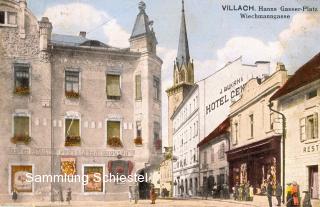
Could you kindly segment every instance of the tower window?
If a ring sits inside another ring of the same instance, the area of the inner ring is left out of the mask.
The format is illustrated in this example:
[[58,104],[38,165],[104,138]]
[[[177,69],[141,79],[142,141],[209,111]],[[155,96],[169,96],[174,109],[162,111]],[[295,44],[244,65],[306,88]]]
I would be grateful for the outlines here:
[[160,101],[160,82],[159,78],[155,77],[154,76],[153,81],[154,97],[154,98],[156,101]]

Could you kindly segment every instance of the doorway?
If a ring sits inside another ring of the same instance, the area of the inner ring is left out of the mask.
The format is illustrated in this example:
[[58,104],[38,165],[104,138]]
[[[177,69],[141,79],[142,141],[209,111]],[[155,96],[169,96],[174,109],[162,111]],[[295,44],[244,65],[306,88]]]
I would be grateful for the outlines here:
[[319,185],[318,170],[318,166],[310,166],[309,169],[309,191],[311,195],[311,198],[315,199],[319,199]]

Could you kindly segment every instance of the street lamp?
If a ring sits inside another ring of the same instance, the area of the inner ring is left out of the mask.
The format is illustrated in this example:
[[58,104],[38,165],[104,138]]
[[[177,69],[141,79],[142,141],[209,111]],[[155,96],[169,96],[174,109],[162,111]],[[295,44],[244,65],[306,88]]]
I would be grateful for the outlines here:
[[280,112],[275,110],[276,109],[272,109],[273,105],[273,104],[270,100],[268,106],[270,110],[277,114],[281,115],[282,119],[282,164],[283,172],[282,170],[283,175],[282,180],[282,189],[283,187],[282,194],[282,202],[285,203],[285,148],[286,130],[286,118],[284,114]]

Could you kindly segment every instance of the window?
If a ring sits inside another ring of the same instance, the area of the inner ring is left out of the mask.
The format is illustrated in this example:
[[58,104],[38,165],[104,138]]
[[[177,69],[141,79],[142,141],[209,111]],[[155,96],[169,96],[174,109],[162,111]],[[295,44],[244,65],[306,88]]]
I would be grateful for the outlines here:
[[107,129],[107,144],[112,147],[121,147],[123,146],[121,140],[121,125],[120,121],[107,121],[106,127]]
[[4,11],[0,11],[0,24],[5,24],[5,12]]
[[120,121],[107,121],[107,137],[108,139],[115,138],[119,138],[120,140]]
[[224,159],[225,155],[225,145],[223,142],[220,146],[219,151],[219,159]]
[[15,86],[15,93],[20,95],[29,94],[30,90],[29,71],[29,65],[23,64],[18,64],[14,65]]
[[307,93],[307,99],[309,99],[313,98],[317,96],[317,90],[314,90]]
[[254,115],[252,114],[250,115],[249,115],[250,129],[250,138],[253,138],[254,136]]
[[4,25],[16,25],[17,23],[17,13],[15,12],[0,11],[0,26],[1,24]]
[[211,163],[214,163],[214,155],[215,151],[214,153],[214,147],[212,145],[211,152]]
[[136,135],[137,137],[141,137],[142,135],[142,130],[141,121],[137,121],[136,124]]
[[65,146],[80,146],[80,141],[81,143],[80,136],[80,120],[76,118],[66,118],[65,121]]
[[77,71],[67,71],[66,69],[65,74],[65,95],[68,97],[79,97],[79,72]]
[[308,116],[305,118],[300,119],[300,135],[301,141],[316,139],[318,138],[318,113],[314,113],[313,115]]
[[29,128],[30,124],[29,117],[27,116],[14,116],[14,122],[13,135],[12,142],[16,144],[16,143],[21,142],[25,142],[23,143],[28,144],[30,141],[30,132]]
[[142,98],[141,83],[141,75],[136,75],[135,78],[135,88],[136,96],[136,100],[141,100]]
[[115,75],[107,74],[107,89],[106,87],[107,94],[107,98],[109,99],[116,100],[120,100],[121,95],[120,82],[120,75]]
[[9,12],[7,13],[8,15],[8,24],[11,25],[16,25],[17,23],[17,13],[13,12]]
[[160,101],[160,82],[159,78],[155,77],[154,76],[153,81],[154,94],[154,98],[156,101]]
[[313,139],[317,138],[317,133],[318,135],[317,128],[317,124],[318,126],[317,119],[317,114],[313,114],[315,115],[308,116],[306,119],[307,123],[306,121],[307,139]]
[[270,130],[273,130],[274,128],[274,114],[272,113],[270,113]]
[[206,166],[207,162],[207,151],[204,151],[203,156],[203,162]]
[[158,122],[154,122],[153,130],[154,136],[154,145],[156,149],[156,150],[160,150],[162,147],[162,142],[160,136],[160,123]]
[[238,143],[239,135],[239,126],[238,122],[235,122],[233,126],[232,133],[232,144],[235,145]]

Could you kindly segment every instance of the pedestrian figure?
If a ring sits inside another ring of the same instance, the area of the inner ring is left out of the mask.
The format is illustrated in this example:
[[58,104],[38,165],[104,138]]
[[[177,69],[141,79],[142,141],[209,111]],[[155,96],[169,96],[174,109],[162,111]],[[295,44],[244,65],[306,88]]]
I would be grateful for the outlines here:
[[270,179],[267,185],[267,195],[269,206],[270,207],[272,207],[272,202],[273,188],[271,180]]
[[281,206],[281,202],[282,190],[282,185],[281,187],[280,183],[277,183],[275,195],[277,200],[277,206]]
[[182,183],[180,187],[181,191],[181,197],[184,197],[184,187]]
[[59,194],[60,202],[64,202],[63,193],[62,187],[60,185]]
[[299,187],[297,183],[295,182],[293,182],[292,187],[292,194],[293,202],[293,206],[298,206],[300,205],[299,200]]
[[302,207],[312,207],[311,201],[310,194],[308,191],[304,191],[305,195],[303,200],[303,204]]
[[238,197],[239,201],[242,201],[243,199],[243,186],[242,183],[238,189]]
[[234,200],[239,200],[239,185],[237,182],[236,185],[234,188]]
[[12,199],[15,203],[18,198],[18,196],[16,188],[14,188],[13,191],[12,195]]
[[129,186],[128,196],[129,200],[130,204],[131,203],[132,197],[132,186]]
[[250,185],[249,190],[249,197],[250,201],[253,201],[254,193],[254,189],[252,185]]
[[156,197],[156,193],[154,187],[152,187],[150,192],[151,204],[155,204]]
[[134,187],[134,194],[135,204],[137,204],[139,199],[139,191],[137,183],[136,183]]
[[293,205],[292,206],[293,201],[292,192],[292,187],[291,183],[289,183],[287,184],[286,193],[287,198],[286,201],[287,202],[286,205],[288,207],[292,207]]
[[245,184],[244,187],[244,199],[245,201],[249,201],[249,186],[250,186],[249,182]]
[[72,193],[71,188],[68,188],[66,199],[66,200],[70,206],[71,199],[72,199],[71,195]]

